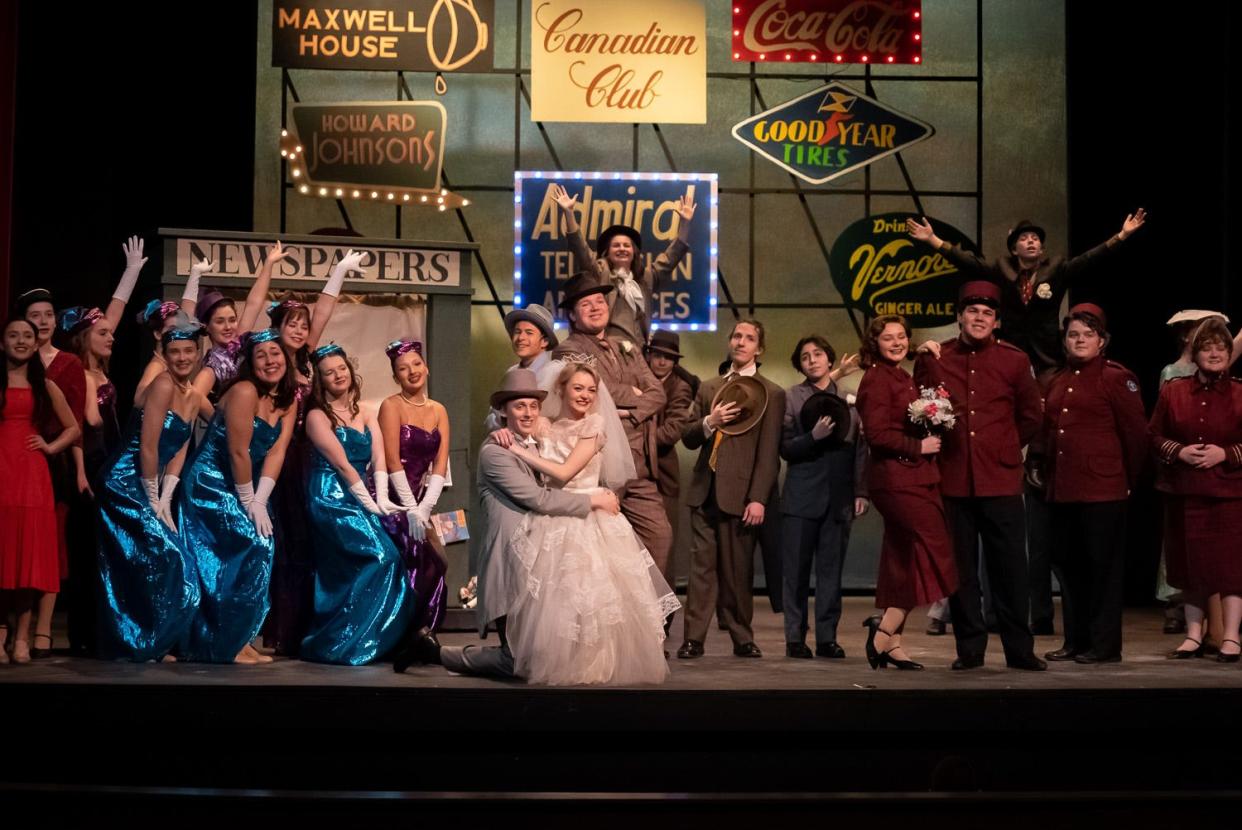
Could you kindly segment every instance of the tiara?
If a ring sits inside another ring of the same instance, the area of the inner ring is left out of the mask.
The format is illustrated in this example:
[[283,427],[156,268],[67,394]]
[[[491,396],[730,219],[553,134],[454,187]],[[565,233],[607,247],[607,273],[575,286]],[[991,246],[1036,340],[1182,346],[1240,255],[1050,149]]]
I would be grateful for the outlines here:
[[161,345],[166,346],[172,341],[193,340],[203,333],[204,327],[200,322],[190,317],[186,323],[180,326],[170,329],[161,335]]
[[333,342],[319,347],[312,352],[312,360],[316,363],[330,356],[337,355],[345,359],[346,355],[344,349],[339,345]]
[[390,361],[394,361],[400,356],[412,351],[417,352],[421,357],[423,352],[422,345],[420,341],[408,339],[399,339],[390,342],[385,348],[385,352]]
[[72,334],[94,325],[105,317],[98,307],[87,309],[83,305],[63,310],[59,316],[58,323],[59,328],[67,334]]
[[248,351],[255,345],[278,340],[280,334],[274,327],[261,330],[249,332],[242,336],[242,344],[243,350]]
[[597,368],[598,361],[596,356],[584,353],[570,353],[564,355],[560,358],[566,365],[575,364],[579,364],[586,365],[592,368]]

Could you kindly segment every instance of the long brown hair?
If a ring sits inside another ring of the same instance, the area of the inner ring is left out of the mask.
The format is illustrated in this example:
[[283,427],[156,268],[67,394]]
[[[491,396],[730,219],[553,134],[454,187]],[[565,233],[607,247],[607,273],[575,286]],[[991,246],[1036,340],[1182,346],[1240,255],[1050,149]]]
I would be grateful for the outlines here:
[[333,426],[345,425],[329,402],[321,373],[318,368],[320,363],[329,357],[336,356],[343,359],[350,372],[351,381],[347,396],[351,416],[356,417],[360,411],[361,379],[352,361],[339,346],[326,353],[315,356],[311,395],[309,405],[325,413]]
[[274,406],[279,410],[284,410],[293,405],[296,399],[296,382],[293,361],[287,349],[276,338],[267,342],[276,342],[286,361],[286,369],[284,374],[274,386],[266,384],[255,377],[253,367],[253,352],[260,343],[252,340],[245,344],[243,358],[239,366],[238,373],[231,386],[242,381],[250,382],[259,392],[260,396],[270,394],[273,399]]
[[[53,407],[50,394],[47,387],[46,372],[36,345],[35,351],[26,363],[27,379],[32,394],[34,406],[31,419],[36,428],[40,429],[53,413]],[[7,370],[0,373],[0,421],[4,416],[8,383],[8,374]],[[4,327],[5,333],[10,325],[20,323],[28,326],[35,332],[37,345],[38,333],[33,324],[23,317],[14,316],[7,321]]]
[[911,329],[907,320],[902,315],[881,315],[871,320],[864,335],[860,348],[860,365],[864,368],[869,368],[878,362],[882,362],[878,345],[878,338],[888,325],[894,323],[901,325],[908,339],[911,335]]

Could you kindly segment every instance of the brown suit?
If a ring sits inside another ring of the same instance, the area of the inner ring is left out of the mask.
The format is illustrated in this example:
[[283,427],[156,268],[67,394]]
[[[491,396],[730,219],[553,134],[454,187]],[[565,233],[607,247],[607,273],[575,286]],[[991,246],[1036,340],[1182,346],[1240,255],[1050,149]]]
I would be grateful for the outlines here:
[[[617,290],[606,296],[610,309],[609,335],[629,339],[640,347],[647,342],[650,332],[650,312],[653,302],[653,292],[657,283],[666,281],[689,250],[687,243],[675,237],[665,251],[653,258],[649,265],[639,271],[638,264],[642,258],[641,250],[636,258],[634,277],[643,294],[643,308],[637,313]],[[618,286],[620,280],[614,279],[610,265],[606,259],[597,257],[588,245],[581,230],[567,236],[574,258],[576,271],[592,271],[601,284]]]
[[[671,537],[675,539],[680,515],[680,471],[677,447],[683,433],[694,418],[694,397],[690,384],[675,371],[671,371],[661,382],[667,399],[666,405],[656,417],[657,469],[657,487],[663,499],[666,514],[670,523]],[[671,574],[666,573],[665,577],[672,584]],[[671,570],[672,557],[669,561]]]
[[756,373],[768,392],[767,406],[761,421],[743,435],[724,437],[717,451],[716,471],[712,472],[709,463],[716,437],[704,435],[703,419],[711,410],[712,399],[727,380],[721,376],[704,381],[699,390],[692,419],[682,436],[687,448],[700,450],[686,501],[691,506],[694,533],[685,620],[685,639],[703,642],[717,605],[735,646],[753,642],[753,554],[759,528],[743,526],[742,517],[748,502],[766,504],[775,487],[780,464],[779,449],[785,404],[783,390]]
[[[637,477],[626,484],[624,492],[620,495],[622,511],[663,574],[667,570],[672,533],[656,483],[658,453],[656,448],[657,416],[664,408],[666,399],[663,387],[652,373],[641,353],[641,345],[633,344],[627,353],[620,339],[608,338],[602,339],[574,330],[552,353],[553,359],[565,359],[578,354],[591,356],[619,411],[631,449]],[[633,413],[634,418],[624,417],[627,412]]]

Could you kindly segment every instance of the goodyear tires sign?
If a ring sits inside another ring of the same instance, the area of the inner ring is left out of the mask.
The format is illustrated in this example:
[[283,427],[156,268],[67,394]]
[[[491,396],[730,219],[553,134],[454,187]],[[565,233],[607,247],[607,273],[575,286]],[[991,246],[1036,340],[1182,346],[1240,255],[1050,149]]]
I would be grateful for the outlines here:
[[932,126],[895,110],[840,83],[832,83],[744,120],[733,127],[732,135],[760,155],[809,183],[821,184],[854,171],[932,136],[935,130]]

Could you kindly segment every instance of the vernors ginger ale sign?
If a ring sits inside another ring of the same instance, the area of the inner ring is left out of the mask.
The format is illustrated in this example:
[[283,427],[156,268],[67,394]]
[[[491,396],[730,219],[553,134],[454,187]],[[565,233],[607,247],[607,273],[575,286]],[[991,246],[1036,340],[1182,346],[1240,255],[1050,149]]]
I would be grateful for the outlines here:
[[[929,328],[953,323],[956,318],[956,296],[963,277],[955,265],[942,254],[910,237],[906,229],[906,220],[913,214],[897,212],[870,216],[852,224],[834,241],[829,260],[831,277],[846,306],[868,317],[893,314],[903,315],[914,328]],[[939,238],[974,251],[976,246],[961,231],[933,217],[930,221]]]

